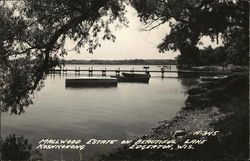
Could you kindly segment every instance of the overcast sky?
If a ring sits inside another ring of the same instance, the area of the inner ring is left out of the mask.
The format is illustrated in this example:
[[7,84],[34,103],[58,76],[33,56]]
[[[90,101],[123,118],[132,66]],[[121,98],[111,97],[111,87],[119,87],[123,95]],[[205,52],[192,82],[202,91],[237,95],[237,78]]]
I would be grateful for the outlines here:
[[[166,34],[170,32],[170,29],[167,23],[151,31],[140,31],[145,27],[144,24],[139,21],[136,10],[128,6],[127,11],[126,17],[128,18],[129,22],[129,27],[124,27],[114,32],[116,36],[116,42],[108,41],[102,41],[101,44],[102,46],[96,49],[93,54],[88,53],[86,49],[82,49],[80,54],[74,51],[70,51],[68,55],[64,58],[68,60],[71,59],[82,59],[86,60],[97,59],[111,60],[124,59],[173,59],[178,56],[179,52],[168,51],[164,53],[159,53],[157,46],[162,40]],[[73,42],[67,42],[66,48],[70,50],[75,46]],[[205,43],[209,44],[210,38],[207,37],[202,39]],[[214,47],[218,46],[218,44],[212,43],[211,45]]]
[[[84,49],[81,50],[81,54],[79,54],[74,51],[69,52],[65,59],[105,59],[174,59],[178,53],[169,52],[163,53],[158,53],[157,45],[161,42],[163,38],[170,30],[167,24],[160,27],[152,31],[140,31],[144,26],[139,20],[137,16],[137,12],[131,7],[127,7],[128,11],[126,15],[129,21],[129,27],[124,27],[115,31],[116,38],[116,42],[108,41],[103,41],[101,44],[102,46],[96,49],[93,54],[90,54]],[[70,49],[74,46],[71,42],[68,42],[66,48]]]

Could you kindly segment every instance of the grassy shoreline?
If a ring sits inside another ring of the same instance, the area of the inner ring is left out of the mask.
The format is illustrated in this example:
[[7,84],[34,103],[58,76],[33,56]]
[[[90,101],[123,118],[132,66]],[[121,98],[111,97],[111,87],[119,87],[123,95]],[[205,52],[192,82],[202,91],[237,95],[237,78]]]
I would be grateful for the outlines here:
[[249,97],[249,80],[248,73],[243,73],[239,74],[236,74],[222,80],[214,82],[199,84],[198,86],[188,90],[188,97],[182,110],[178,112],[174,119],[162,121],[158,127],[154,128],[150,134],[142,137],[141,139],[169,139],[173,138],[174,132],[181,131],[185,134],[176,140],[180,142],[187,139],[199,139],[199,137],[191,135],[196,131],[219,131],[218,135],[211,137],[201,137],[207,140],[206,144],[196,146],[194,150],[128,150],[129,145],[121,148],[115,152],[109,154],[104,157],[104,160],[155,160],[178,159],[194,159],[198,160],[203,159],[238,159],[247,160],[249,157],[249,149],[248,145],[249,141]]

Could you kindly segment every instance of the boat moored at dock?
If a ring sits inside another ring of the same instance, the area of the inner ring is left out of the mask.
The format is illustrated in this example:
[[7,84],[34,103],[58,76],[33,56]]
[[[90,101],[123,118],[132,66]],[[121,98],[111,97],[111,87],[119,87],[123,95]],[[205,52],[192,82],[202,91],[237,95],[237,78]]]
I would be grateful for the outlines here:
[[150,75],[148,73],[144,74],[130,73],[122,73],[122,76],[110,76],[113,78],[117,78],[118,82],[129,82],[144,83],[148,83],[150,78]]
[[123,72],[122,75],[125,77],[140,78],[149,78],[150,76],[150,74],[148,73],[143,74],[141,73],[127,73]]
[[113,78],[117,78],[118,82],[128,82],[143,83],[148,83],[150,78],[148,76],[147,78],[141,77],[131,77],[117,76],[110,76]]
[[214,81],[224,79],[228,77],[229,76],[202,76],[199,78],[203,81]]

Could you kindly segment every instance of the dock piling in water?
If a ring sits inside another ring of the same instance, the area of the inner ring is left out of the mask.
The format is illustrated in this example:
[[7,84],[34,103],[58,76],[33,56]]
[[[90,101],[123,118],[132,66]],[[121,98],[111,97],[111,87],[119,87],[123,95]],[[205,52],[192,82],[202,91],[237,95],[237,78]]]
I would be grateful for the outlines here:
[[90,68],[89,66],[89,76],[93,76],[93,67]]
[[102,76],[106,76],[106,67],[103,71],[102,69]]
[[131,73],[134,73],[134,68],[132,68]]
[[165,72],[163,67],[162,69],[161,67],[161,77],[164,78],[164,72]]
[[116,76],[120,76],[120,69],[119,67],[116,71],[115,69]]
[[148,74],[149,74],[149,70],[148,72],[149,66],[144,66],[143,68],[145,69],[145,73]]
[[75,70],[75,76],[80,76],[80,71],[81,71],[79,66],[77,70],[77,68],[76,66],[74,72]]

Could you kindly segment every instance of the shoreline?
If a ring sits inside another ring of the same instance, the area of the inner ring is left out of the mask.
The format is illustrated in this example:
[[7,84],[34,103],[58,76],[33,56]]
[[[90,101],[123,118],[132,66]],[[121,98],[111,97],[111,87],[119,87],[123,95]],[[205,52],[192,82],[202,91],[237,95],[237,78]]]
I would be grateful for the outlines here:
[[[171,151],[169,150],[142,150],[140,151],[136,150],[132,151],[127,148],[130,146],[125,146],[113,153],[107,154],[103,160],[122,159],[145,160],[174,159],[242,159],[244,160],[249,158],[248,145],[249,140],[248,131],[248,122],[249,120],[248,115],[249,111],[248,92],[248,78],[248,74],[242,74],[236,74],[219,81],[199,84],[195,87],[187,91],[188,95],[184,106],[176,115],[173,119],[161,121],[159,126],[153,129],[151,133],[140,138],[143,139],[167,139],[176,138],[180,143],[188,139],[194,139],[198,140],[201,138],[208,140],[202,145],[197,145],[193,151],[188,149]],[[198,131],[219,132],[213,136],[194,136],[193,133]],[[181,135],[177,137],[174,136],[177,132]]]

